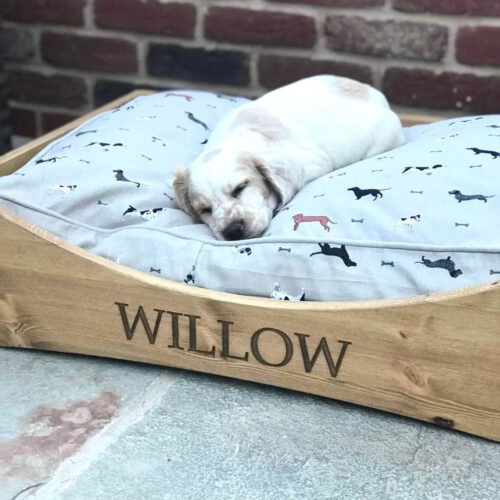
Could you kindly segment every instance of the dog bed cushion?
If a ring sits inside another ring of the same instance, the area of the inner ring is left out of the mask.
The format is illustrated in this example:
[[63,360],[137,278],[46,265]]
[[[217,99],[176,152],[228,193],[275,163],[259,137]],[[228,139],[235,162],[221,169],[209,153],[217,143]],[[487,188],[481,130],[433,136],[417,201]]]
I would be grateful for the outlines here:
[[500,204],[500,116],[480,116],[456,119],[406,129],[406,145],[331,173],[308,184],[275,217],[264,235],[256,239],[237,242],[217,241],[205,225],[197,223],[179,209],[172,195],[172,172],[197,157],[218,120],[246,99],[195,91],[179,90],[138,97],[125,105],[95,117],[44,149],[13,175],[0,178],[0,203],[36,224],[93,253],[149,273],[193,285],[235,293],[287,299],[326,300],[359,300],[402,297],[458,288],[490,281],[500,272],[500,237],[497,229]]

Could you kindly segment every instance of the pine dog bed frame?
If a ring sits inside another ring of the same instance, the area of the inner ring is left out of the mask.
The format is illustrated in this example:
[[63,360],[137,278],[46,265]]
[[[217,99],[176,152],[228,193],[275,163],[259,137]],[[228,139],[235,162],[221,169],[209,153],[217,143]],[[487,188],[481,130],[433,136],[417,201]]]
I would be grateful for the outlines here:
[[[289,302],[231,294],[199,288],[153,276],[96,256],[57,237],[4,208],[0,208],[0,346],[31,348],[117,358],[188,369],[272,385],[346,401],[412,417],[495,440],[500,440],[500,282],[405,299],[351,302]],[[45,146],[97,113],[119,106],[149,91],[136,91],[0,158],[0,175],[12,174]],[[431,122],[432,117],[401,116],[405,125]]]

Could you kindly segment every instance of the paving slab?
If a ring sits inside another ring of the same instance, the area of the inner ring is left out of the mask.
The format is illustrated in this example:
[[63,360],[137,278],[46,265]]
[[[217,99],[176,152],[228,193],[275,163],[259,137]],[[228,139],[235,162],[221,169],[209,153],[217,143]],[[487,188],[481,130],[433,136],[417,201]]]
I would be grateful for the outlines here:
[[500,447],[493,442],[381,412],[313,396],[227,379],[184,372],[143,419],[130,427],[100,455],[98,459],[63,489],[56,483],[40,489],[40,499],[87,499],[90,492],[99,499],[214,499],[458,499],[492,499],[500,496]]
[[0,348],[0,500],[31,498],[46,500],[131,499],[163,500],[286,499],[448,499],[475,500],[500,498],[500,444],[399,416],[328,399],[226,378],[140,364],[80,356]]
[[62,462],[71,458],[89,439],[122,415],[127,413],[134,403],[152,383],[166,372],[159,367],[87,357],[54,353],[2,348],[0,352],[0,498],[11,498],[25,488],[44,482],[49,478]]

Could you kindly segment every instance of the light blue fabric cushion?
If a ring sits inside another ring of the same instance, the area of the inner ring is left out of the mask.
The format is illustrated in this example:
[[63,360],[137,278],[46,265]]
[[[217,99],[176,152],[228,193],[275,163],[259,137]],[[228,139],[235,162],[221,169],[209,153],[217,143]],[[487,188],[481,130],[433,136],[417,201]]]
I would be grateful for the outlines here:
[[500,272],[500,237],[497,229],[500,210],[500,116],[485,116],[457,119],[406,129],[407,145],[321,177],[307,185],[273,220],[262,238],[234,243],[217,241],[205,225],[196,223],[176,206],[172,191],[172,175],[176,168],[188,163],[202,151],[206,140],[218,119],[247,100],[203,92],[180,90],[139,97],[117,109],[98,116],[44,149],[15,174],[0,179],[0,203],[40,226],[91,252],[149,273],[211,289],[251,295],[301,297],[303,289],[306,300],[358,300],[403,297],[473,285],[494,280]]

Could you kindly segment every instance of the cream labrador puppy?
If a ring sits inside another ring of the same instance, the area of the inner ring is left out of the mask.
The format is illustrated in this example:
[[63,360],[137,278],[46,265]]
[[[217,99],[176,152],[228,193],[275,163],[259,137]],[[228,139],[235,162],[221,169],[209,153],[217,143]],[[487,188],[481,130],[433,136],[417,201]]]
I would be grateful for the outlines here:
[[404,144],[404,136],[399,118],[390,108],[384,95],[372,87],[347,78],[323,75],[304,79],[273,91],[232,111],[218,123],[207,143],[205,150],[188,167],[176,172],[173,185],[177,201],[181,208],[195,219],[208,225],[219,240],[238,240],[257,237],[265,231],[274,215],[307,183],[329,172]]

